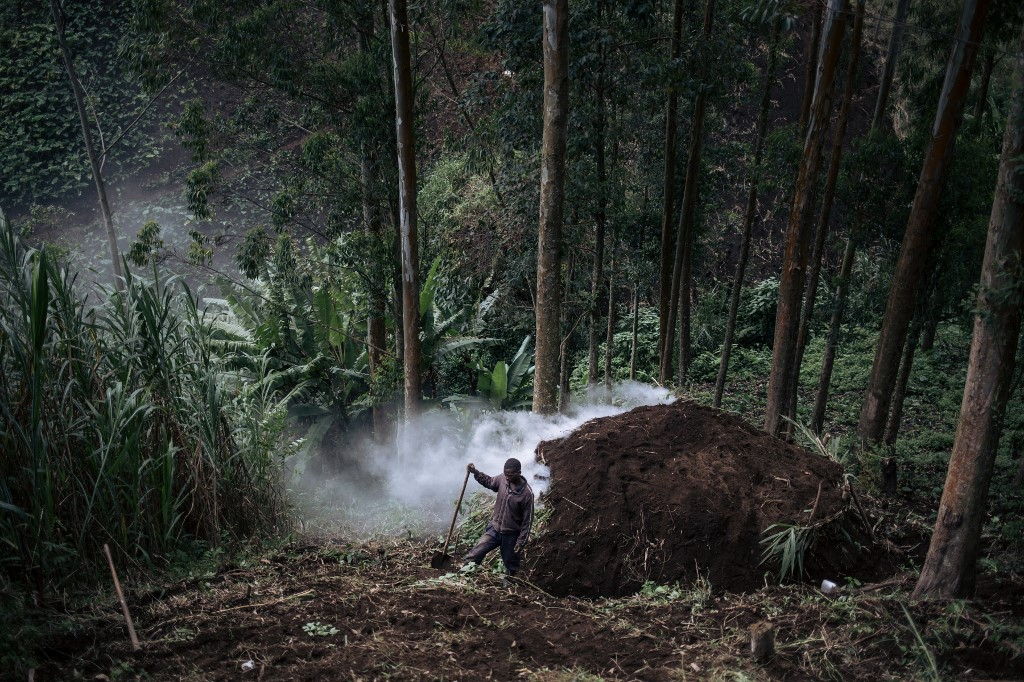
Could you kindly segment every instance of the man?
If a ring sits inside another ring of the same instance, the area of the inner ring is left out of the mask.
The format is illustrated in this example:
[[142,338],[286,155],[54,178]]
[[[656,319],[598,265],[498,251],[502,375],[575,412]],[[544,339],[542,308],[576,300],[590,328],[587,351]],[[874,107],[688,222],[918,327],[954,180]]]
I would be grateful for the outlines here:
[[471,561],[479,565],[490,551],[500,547],[502,560],[509,574],[514,576],[518,572],[521,553],[528,539],[532,525],[534,502],[534,496],[531,488],[521,474],[521,463],[514,457],[506,461],[502,475],[491,477],[477,470],[473,463],[467,464],[467,469],[479,484],[498,493],[491,519],[477,545],[466,554],[465,561]]

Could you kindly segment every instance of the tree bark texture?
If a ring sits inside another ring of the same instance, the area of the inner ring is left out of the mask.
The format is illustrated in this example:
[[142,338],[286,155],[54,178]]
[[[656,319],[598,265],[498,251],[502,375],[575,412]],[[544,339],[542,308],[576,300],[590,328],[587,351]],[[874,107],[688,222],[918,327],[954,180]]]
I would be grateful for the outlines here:
[[989,225],[968,369],[960,416],[936,524],[914,597],[960,598],[972,595],[975,584],[975,564],[985,512],[986,501],[1013,371],[1021,320],[1022,271],[1021,254],[1024,249],[1024,37],[1022,33],[1014,74],[1014,94],[1005,133],[998,181]]
[[604,361],[604,382],[610,401],[612,384],[612,369],[614,330],[616,320],[615,311],[615,286],[616,264],[616,232],[613,228],[612,235],[612,252],[610,266],[608,290],[608,301],[606,335],[606,345]]
[[595,120],[595,154],[597,178],[596,206],[594,211],[595,235],[595,248],[591,281],[591,302],[588,353],[588,384],[596,384],[598,377],[599,327],[601,320],[600,301],[604,280],[604,257],[606,222],[606,192],[605,135],[604,66],[603,48],[595,95],[597,108]]
[[74,60],[66,38],[66,24],[63,11],[58,0],[50,0],[50,8],[53,16],[56,34],[66,72],[70,82],[82,132],[83,140],[97,193],[101,217],[105,230],[111,259],[115,287],[121,291],[124,286],[124,281],[116,235],[99,161],[94,145],[85,102],[85,95],[74,65]]
[[[691,125],[688,157],[682,202],[676,238],[674,263],[672,270],[671,293],[667,323],[667,333],[661,355],[660,380],[662,384],[667,382],[671,374],[672,356],[674,349],[674,329],[677,311],[684,313],[678,317],[681,322],[680,339],[680,365],[678,373],[681,385],[687,371],[686,363],[689,353],[689,293],[691,281],[692,246],[694,231],[701,158],[704,138],[704,124],[708,86],[706,68],[701,64],[702,79],[694,106],[694,111]],[[704,40],[709,39],[712,26],[715,0],[706,0],[703,29]]]
[[878,130],[885,115],[892,83],[905,29],[905,23],[911,0],[899,0],[896,10],[892,32],[889,41],[886,55],[886,59],[880,83],[870,130]]
[[629,376],[630,381],[636,381],[637,359],[638,326],[639,310],[638,283],[634,281],[632,291],[632,317],[630,367]]
[[900,360],[932,236],[940,198],[944,188],[957,134],[961,125],[973,68],[990,0],[965,0],[964,7],[949,63],[918,185],[894,274],[865,400],[862,407],[857,434],[864,445],[877,443],[882,439]]
[[856,250],[854,235],[847,238],[835,296],[836,300],[835,307],[830,323],[829,331],[823,358],[820,378],[816,394],[812,418],[812,429],[818,436],[822,433],[831,377],[838,344],[842,320],[844,315],[852,269]]
[[809,334],[809,328],[813,314],[821,268],[842,157],[844,140],[856,85],[866,0],[858,0],[856,8],[845,82],[839,112],[836,119],[829,165],[817,222],[804,299],[801,311],[791,389],[790,405],[787,416],[795,419],[800,369]]
[[824,37],[813,101],[801,163],[796,183],[780,282],[779,297],[773,346],[772,366],[769,381],[764,430],[774,435],[780,433],[792,390],[790,385],[794,374],[799,317],[805,282],[810,238],[810,229],[808,217],[813,209],[813,190],[821,164],[821,153],[831,107],[835,72],[842,49],[842,40],[845,29],[845,0],[829,0],[823,31]]
[[413,110],[414,101],[409,42],[409,28],[406,0],[390,0],[396,112],[397,157],[399,180],[399,227],[401,256],[404,390],[406,419],[416,418],[420,411],[421,373],[421,356],[419,326],[419,291],[416,189],[416,167]]
[[798,134],[803,138],[806,134],[814,95],[822,32],[822,11],[824,3],[820,0],[814,0],[811,15],[810,33],[805,52],[805,62],[804,95],[802,100],[798,128]]
[[[659,292],[659,359],[662,355],[668,333],[668,324],[673,262],[672,256],[674,243],[673,219],[675,204],[675,179],[678,94],[674,86],[669,88],[666,121],[665,145],[664,150],[665,162],[661,235],[660,283]],[[671,49],[671,59],[673,63],[678,59],[680,53],[681,33],[684,4],[683,0],[675,0]]]
[[570,383],[571,369],[569,360],[571,356],[572,342],[575,326],[570,326],[571,313],[569,304],[571,287],[575,274],[575,251],[569,250],[562,299],[563,303],[560,313],[561,320],[560,327],[566,335],[562,338],[559,348],[559,368],[558,412],[565,413],[569,410],[571,403],[571,396]]
[[533,412],[543,414],[553,413],[557,408],[560,334],[559,328],[561,249],[564,202],[564,183],[568,108],[568,0],[544,0],[543,8],[544,102],[537,272],[535,384],[533,400]]
[[892,405],[886,427],[884,441],[886,445],[890,446],[894,445],[897,439],[902,418],[904,404],[906,396],[915,353],[919,341],[921,326],[921,320],[915,320],[911,327],[901,359],[899,371],[893,397]]
[[778,58],[778,45],[781,32],[780,24],[777,20],[773,27],[769,45],[769,53],[766,68],[754,144],[753,159],[749,173],[749,184],[741,234],[741,244],[736,273],[731,289],[729,306],[721,359],[717,377],[713,406],[717,408],[721,405],[728,368],[746,267],[748,262],[753,224],[757,214],[757,182],[762,159],[771,101],[771,92],[775,81]]
[[978,93],[973,113],[973,117],[972,128],[979,131],[987,103],[988,94],[991,78],[995,63],[995,56],[994,52],[988,52],[983,60],[981,77],[978,89]]

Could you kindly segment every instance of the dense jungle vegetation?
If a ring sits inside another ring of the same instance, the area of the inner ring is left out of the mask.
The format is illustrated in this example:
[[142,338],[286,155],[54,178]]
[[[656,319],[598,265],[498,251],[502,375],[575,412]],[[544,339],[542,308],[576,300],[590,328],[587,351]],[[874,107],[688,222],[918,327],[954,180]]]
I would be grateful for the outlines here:
[[[614,386],[630,381],[670,388],[676,396],[738,413],[760,428],[839,461],[892,541],[918,534],[899,588],[883,610],[903,625],[900,675],[959,676],[966,666],[942,658],[957,646],[930,598],[962,605],[992,581],[1019,595],[1024,571],[1024,367],[1019,360],[1024,234],[1024,6],[1015,0],[607,0],[483,1],[203,0],[0,0],[0,620],[0,677],[45,666],[64,635],[90,628],[73,605],[106,599],[108,545],[124,583],[142,585],[214,575],[222,565],[253,566],[323,520],[304,518],[296,499],[319,499],[312,480],[347,476],[359,452],[386,452],[416,420],[443,412],[459,434],[480,414],[528,410],[545,416],[612,399]],[[969,637],[1002,642],[995,676],[1024,667],[1024,610],[1016,603]],[[712,588],[651,585],[623,610],[655,608],[682,598],[708,604]],[[301,546],[300,561],[323,550],[340,563],[365,565],[376,546],[352,545],[344,553]],[[809,677],[859,677],[849,668],[814,665]],[[423,544],[409,541],[386,550],[411,562]],[[561,680],[603,674],[576,662]],[[93,670],[76,663],[57,677]]]

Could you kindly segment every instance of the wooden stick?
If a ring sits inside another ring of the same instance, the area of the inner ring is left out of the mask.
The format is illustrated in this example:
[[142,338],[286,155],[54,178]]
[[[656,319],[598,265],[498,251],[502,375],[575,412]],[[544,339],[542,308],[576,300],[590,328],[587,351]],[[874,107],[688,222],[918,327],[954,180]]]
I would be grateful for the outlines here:
[[103,547],[113,579],[116,592],[120,602],[124,617],[125,617],[132,646],[133,651],[140,651],[141,647],[135,631],[133,623],[116,571],[108,545],[105,543]]
[[814,503],[808,520],[807,525],[811,525],[813,522],[817,512],[823,487],[824,480],[818,482],[819,483]]

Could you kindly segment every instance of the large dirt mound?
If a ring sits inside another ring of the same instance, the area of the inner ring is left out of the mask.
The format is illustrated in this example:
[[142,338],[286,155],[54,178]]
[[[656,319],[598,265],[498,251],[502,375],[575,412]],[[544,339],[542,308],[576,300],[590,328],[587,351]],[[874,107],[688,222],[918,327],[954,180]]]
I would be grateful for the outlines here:
[[[529,563],[531,579],[555,595],[614,596],[634,592],[648,579],[660,584],[692,581],[699,574],[709,579],[714,589],[744,590],[763,585],[769,568],[761,563],[760,533],[772,523],[806,523],[822,483],[815,520],[825,519],[845,507],[841,487],[842,473],[838,464],[772,437],[730,414],[684,401],[669,405],[641,407],[623,414],[589,421],[563,440],[540,443],[536,456],[550,467],[551,485],[544,502],[553,510],[544,532],[536,538]],[[836,578],[835,561],[829,561],[830,578]],[[807,563],[812,577],[816,564],[812,556]],[[834,558],[836,541],[826,548]]]

